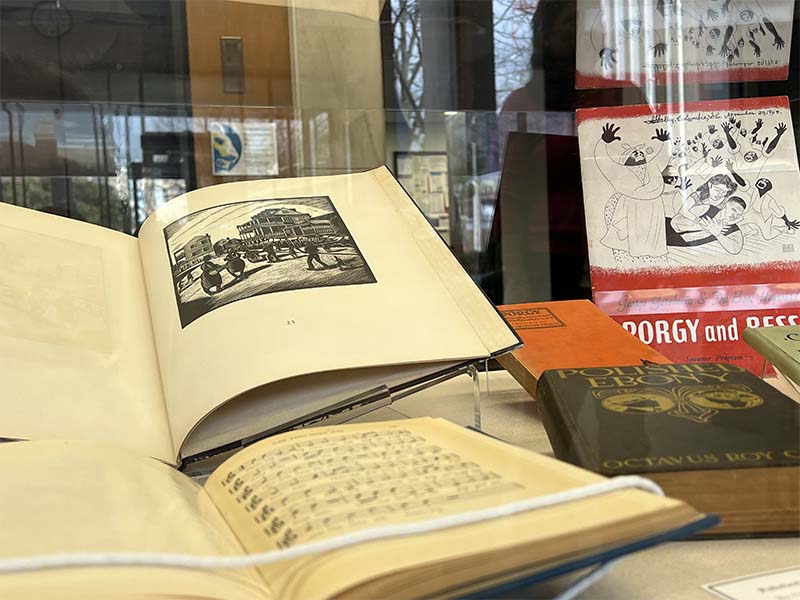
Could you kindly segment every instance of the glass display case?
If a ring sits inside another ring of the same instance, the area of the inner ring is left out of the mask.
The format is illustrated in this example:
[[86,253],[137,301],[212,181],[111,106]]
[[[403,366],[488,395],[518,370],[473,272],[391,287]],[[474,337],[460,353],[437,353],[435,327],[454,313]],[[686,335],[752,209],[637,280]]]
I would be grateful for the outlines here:
[[[600,454],[613,446],[582,406],[648,423],[617,437],[642,450],[630,461],[712,457],[784,476],[764,476],[760,501],[772,501],[790,520],[797,512],[797,405],[751,419],[775,387],[798,404],[798,357],[749,342],[755,328],[786,327],[788,336],[800,335],[800,3],[795,0],[5,0],[0,2],[0,202],[124,233],[126,242],[166,245],[170,266],[164,271],[179,304],[195,293],[210,305],[221,302],[222,283],[206,289],[202,272],[209,263],[242,260],[246,271],[289,269],[280,262],[301,257],[309,272],[331,268],[339,278],[329,286],[376,281],[335,205],[321,200],[277,207],[293,214],[274,224],[266,204],[212,238],[206,230],[182,229],[195,213],[169,210],[169,200],[219,184],[253,182],[254,187],[222,187],[218,194],[293,189],[291,179],[307,178],[314,195],[323,195],[324,177],[364,173],[385,166],[399,183],[397,197],[410,197],[448,254],[423,252],[451,297],[453,264],[503,313],[502,325],[536,351],[504,361],[493,351],[475,354],[431,385],[422,378],[393,387],[381,382],[352,416],[364,421],[436,415],[583,466],[590,462],[560,447],[571,427]],[[599,587],[599,595],[623,597],[654,584],[663,594],[704,597],[700,585],[760,570],[779,569],[800,562],[797,523],[781,531],[733,532],[736,540],[664,545],[651,563],[639,558]],[[380,187],[339,184],[355,221],[381,213]],[[542,377],[542,370],[592,368],[571,392]],[[0,338],[14,327],[3,323],[19,289],[0,277]],[[425,315],[430,340],[451,330],[432,307],[415,306]],[[667,450],[657,456],[659,432],[696,443],[692,450]],[[42,312],[44,324],[76,312],[92,312],[84,297],[57,313]],[[369,241],[389,257],[405,247],[387,233],[385,244]],[[574,414],[546,395],[584,398]],[[745,447],[725,449],[726,434],[747,431]],[[345,261],[356,254],[366,272],[358,282]],[[84,271],[74,265],[54,276],[57,286]],[[178,234],[147,234],[147,217]],[[0,221],[0,248],[18,244]],[[535,589],[547,596],[563,586],[564,579]],[[455,297],[465,322],[481,320]],[[740,378],[753,374],[773,387],[754,387]],[[255,341],[242,342],[252,363],[260,347]],[[430,296],[396,300],[404,310]],[[677,565],[675,581],[659,565]]]

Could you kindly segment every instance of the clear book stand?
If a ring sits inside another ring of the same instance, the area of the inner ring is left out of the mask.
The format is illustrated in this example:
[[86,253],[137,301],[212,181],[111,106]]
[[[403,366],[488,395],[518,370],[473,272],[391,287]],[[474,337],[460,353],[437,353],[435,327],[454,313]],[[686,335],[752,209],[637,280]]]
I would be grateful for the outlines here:
[[394,389],[384,386],[380,386],[338,402],[324,409],[266,431],[208,455],[191,459],[184,463],[182,470],[189,476],[198,480],[202,480],[227,458],[242,448],[259,440],[279,433],[309,427],[335,425],[350,422],[384,407],[389,407],[397,401],[460,376],[468,376],[472,383],[472,426],[477,430],[482,430],[482,406],[489,394],[489,377],[483,377],[485,384],[481,386],[480,370],[488,373],[489,360],[479,360],[452,368],[424,381],[404,385]]

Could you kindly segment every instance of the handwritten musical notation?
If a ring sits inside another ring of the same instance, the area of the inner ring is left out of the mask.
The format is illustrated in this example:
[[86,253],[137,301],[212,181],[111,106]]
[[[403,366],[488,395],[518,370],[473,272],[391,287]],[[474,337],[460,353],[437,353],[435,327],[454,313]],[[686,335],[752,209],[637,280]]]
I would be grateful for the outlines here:
[[295,442],[271,449],[226,473],[220,483],[263,534],[281,548],[378,524],[424,518],[452,511],[454,503],[521,489],[523,485],[492,472],[405,429],[396,429],[377,432],[343,432]]

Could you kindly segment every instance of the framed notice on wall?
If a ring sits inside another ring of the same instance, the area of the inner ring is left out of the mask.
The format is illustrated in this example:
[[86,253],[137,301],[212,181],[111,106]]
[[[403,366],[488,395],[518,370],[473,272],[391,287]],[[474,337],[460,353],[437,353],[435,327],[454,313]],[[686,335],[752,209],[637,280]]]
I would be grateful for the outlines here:
[[277,126],[275,122],[258,119],[246,119],[242,120],[217,120],[208,122],[212,160],[212,173],[216,176],[274,176],[279,174],[277,138]]
[[405,189],[438,231],[442,233],[449,230],[449,183],[447,165],[447,154],[443,152],[394,152],[394,159],[395,163],[394,168],[396,176]]

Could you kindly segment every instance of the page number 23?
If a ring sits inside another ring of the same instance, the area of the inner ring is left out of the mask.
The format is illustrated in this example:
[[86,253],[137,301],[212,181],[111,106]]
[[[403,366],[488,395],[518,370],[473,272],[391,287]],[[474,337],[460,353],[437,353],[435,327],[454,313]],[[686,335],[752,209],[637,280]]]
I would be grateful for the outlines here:
[[288,326],[292,326],[296,324],[296,322],[294,319],[290,319],[286,321],[286,325]]

